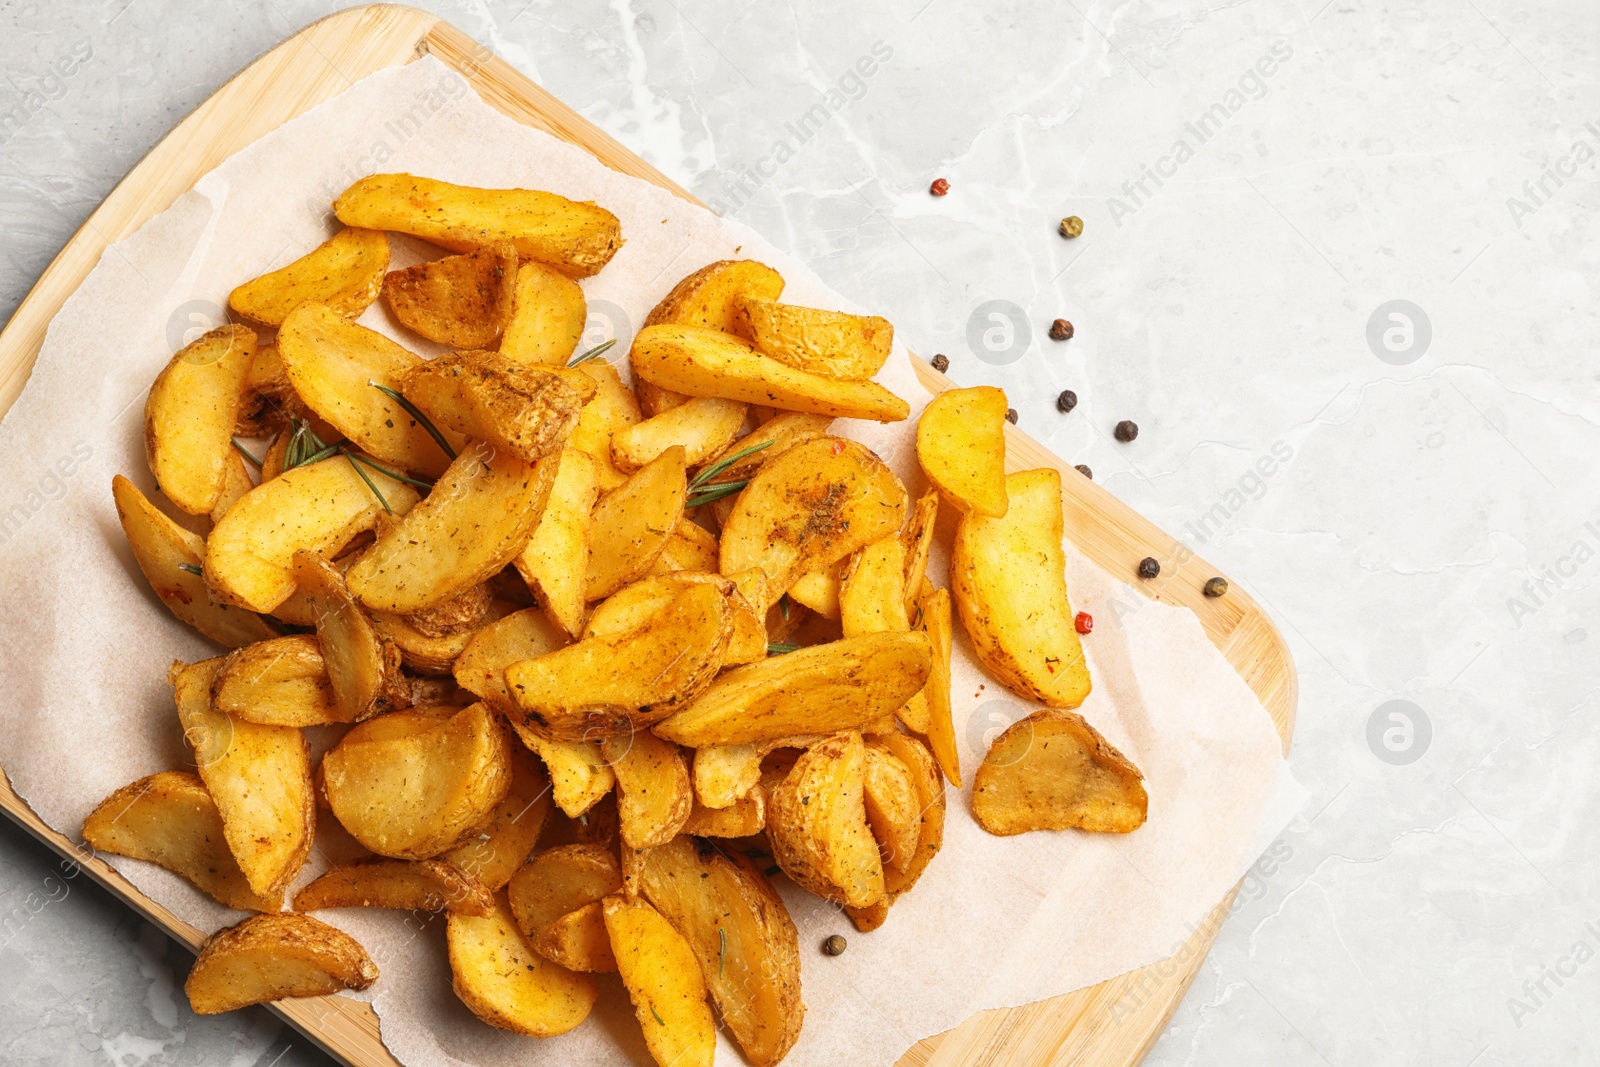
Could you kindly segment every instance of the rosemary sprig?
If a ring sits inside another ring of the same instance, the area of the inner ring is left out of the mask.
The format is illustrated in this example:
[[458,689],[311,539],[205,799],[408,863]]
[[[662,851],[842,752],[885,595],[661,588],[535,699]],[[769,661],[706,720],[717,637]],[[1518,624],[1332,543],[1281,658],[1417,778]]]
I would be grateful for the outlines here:
[[373,461],[368,457],[351,453],[346,449],[341,449],[354,460],[359,462],[381,473],[390,478],[410,485],[426,492],[433,488],[432,482],[412,478],[406,475],[383,466]]
[[782,617],[785,621],[789,621],[790,615],[789,599],[786,593],[780,596],[779,605]]
[[341,450],[341,454],[349,461],[351,466],[367,485],[383,507],[386,513],[394,515],[386,500],[375,484],[350,452]]
[[744,480],[722,483],[690,494],[685,501],[685,508],[695,508],[738,493],[744,489],[748,483]]
[[665,1025],[664,1021],[653,1006],[650,1007],[651,1014],[659,1025]]
[[688,486],[691,493],[702,488],[742,459],[771,446],[773,442],[769,440],[749,447],[708,466],[698,473]]
[[450,445],[447,440],[429,418],[408,399],[398,391],[369,379],[369,385],[381,391],[400,406],[427,431],[448,457],[453,460],[457,457],[457,453]]
[[719,926],[718,929],[720,944],[719,953],[719,975],[724,974],[726,947],[727,942],[725,930]]
[[568,369],[575,367],[584,362],[598,357],[607,351],[617,343],[616,339],[612,338],[572,358],[566,365]]
[[198,576],[203,576],[203,572],[202,568],[186,562],[177,564],[179,569],[188,573]]
[[778,655],[790,653],[799,650],[802,646],[791,644],[774,642],[767,645],[767,650],[769,655]]
[[333,449],[320,439],[307,420],[297,418],[292,421],[293,430],[285,453],[283,468],[284,471],[326,458],[333,453]]
[[258,471],[262,469],[263,465],[262,460],[257,458],[240,444],[237,438],[232,438],[231,442],[233,446],[243,458],[254,466]]

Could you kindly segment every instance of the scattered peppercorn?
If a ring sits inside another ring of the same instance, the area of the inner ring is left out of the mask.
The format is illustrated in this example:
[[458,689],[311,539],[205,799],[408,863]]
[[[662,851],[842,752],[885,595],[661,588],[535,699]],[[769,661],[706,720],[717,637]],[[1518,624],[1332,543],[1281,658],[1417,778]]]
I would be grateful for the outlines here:
[[1147,580],[1156,578],[1160,573],[1161,568],[1159,561],[1152,557],[1145,557],[1138,565],[1137,572],[1140,578]]
[[1005,415],[1005,419],[1010,423],[1014,425],[1018,424],[1018,414],[1015,408],[1008,408]]
[[1225,578],[1218,576],[1208,579],[1203,588],[1204,594],[1208,597],[1222,597],[1228,592],[1229,584]]
[[950,184],[946,179],[941,177],[932,182],[929,190],[932,195],[941,197],[947,194],[950,188]]
[[931,361],[932,367],[938,372],[943,373],[947,371],[949,367],[949,360],[947,356],[941,353],[935,355]]
[[1083,220],[1077,216],[1069,216],[1061,220],[1059,227],[1059,231],[1062,236],[1069,239],[1079,237],[1083,231]]
[[1077,464],[1074,469],[1084,476],[1086,479],[1093,480],[1093,476],[1091,468],[1084,464]]
[[1058,397],[1056,404],[1058,411],[1065,413],[1069,413],[1076,407],[1078,400],[1076,393],[1069,389],[1061,392]]
[[1052,323],[1049,332],[1051,339],[1058,341],[1063,341],[1073,338],[1075,331],[1073,324],[1067,320],[1059,318]]
[[1139,431],[1137,424],[1130,420],[1123,420],[1115,425],[1114,435],[1117,440],[1125,443],[1133,441],[1137,438]]
[[1093,617],[1088,612],[1078,612],[1074,619],[1074,625],[1076,632],[1082,635],[1088,634],[1092,631],[1094,623]]
[[847,949],[847,939],[841,935],[835,934],[824,939],[822,949],[829,956],[839,956]]

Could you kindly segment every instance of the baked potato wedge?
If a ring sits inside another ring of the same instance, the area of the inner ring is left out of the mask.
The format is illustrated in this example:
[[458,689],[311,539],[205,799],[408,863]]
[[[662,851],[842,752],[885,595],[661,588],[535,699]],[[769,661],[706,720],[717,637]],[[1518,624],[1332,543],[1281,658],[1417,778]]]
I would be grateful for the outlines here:
[[726,672],[687,706],[654,724],[657,735],[687,747],[763,742],[801,734],[830,733],[859,728],[895,711],[925,684],[933,661],[927,636],[920,633],[890,634],[882,632],[799,649]]
[[226,844],[222,818],[213,799],[198,776],[186,772],[170,771],[147,776],[112,793],[85,818],[82,829],[83,840],[97,851],[151,862],[181,876],[227,908],[278,913],[284,904],[281,887],[266,895],[255,893]]
[[587,323],[587,306],[582,288],[569,277],[539,262],[522,262],[517,270],[512,314],[504,329],[498,350],[502,356],[524,364],[564,366],[576,351]]
[[335,866],[299,890],[294,899],[294,911],[305,912],[333,908],[372,907],[413,911],[444,911],[479,916],[489,915],[494,909],[494,897],[489,889],[448,862],[425,860],[370,859],[352,864]]
[[524,608],[492,622],[475,632],[453,665],[454,678],[459,685],[502,713],[515,712],[515,706],[504,680],[504,668],[515,662],[540,656],[564,646],[565,638],[538,608]]
[[591,202],[575,202],[552,192],[517,189],[480,189],[402,173],[368,175],[353,184],[334,201],[335,215],[347,225],[406,233],[458,253],[507,239],[512,242],[520,259],[539,261],[573,278],[590,277],[604,267],[624,242],[617,216]]
[[373,547],[351,567],[346,577],[350,591],[368,608],[399,614],[419,611],[446,601],[489,578],[516,558],[526,546],[543,511],[560,462],[557,454],[531,464],[511,453],[477,441],[455,459],[424,501],[379,535]]
[[913,616],[916,601],[922,590],[937,521],[939,496],[937,490],[931,490],[919,498],[901,532],[901,537],[905,547],[905,562],[904,595],[908,618]]
[[681,831],[688,836],[702,837],[745,838],[762,832],[765,828],[767,803],[765,790],[758,782],[730,805],[719,808],[706,807],[697,802]]
[[790,600],[825,618],[837,620],[841,619],[841,598],[843,574],[853,562],[854,556],[847,557],[820,569],[801,574],[789,587],[787,594]]
[[846,637],[878,632],[901,633],[911,630],[906,610],[903,585],[905,580],[905,545],[896,531],[863,547],[856,553],[841,582],[838,601],[842,634]]
[[295,393],[284,369],[275,343],[258,343],[243,389],[240,412],[234,427],[234,435],[251,438],[266,438],[281,430],[295,417],[314,420],[313,428],[325,441],[333,431],[314,416]]
[[254,1004],[294,997],[322,996],[345,990],[365,990],[378,979],[378,968],[358,942],[340,930],[303,914],[256,915],[208,937],[184,985],[191,1009],[201,1015],[218,1014]]
[[575,636],[582,630],[587,612],[586,583],[590,553],[591,518],[599,491],[600,465],[587,453],[569,446],[561,451],[558,469],[542,516],[526,547],[515,560],[516,567],[551,622],[568,636]]
[[490,891],[502,890],[536,847],[550,812],[550,781],[539,762],[524,746],[511,743],[508,747],[512,770],[511,785],[505,796],[490,814],[487,821],[465,836],[458,844],[441,854],[439,858],[472,877]]
[[616,777],[620,834],[625,847],[637,850],[647,849],[668,842],[680,832],[692,809],[693,799],[688,761],[678,747],[657,737],[646,729],[639,729],[630,735],[616,734],[601,740],[601,750]]
[[719,546],[717,537],[686,516],[677,523],[661,552],[652,565],[649,573],[655,577],[675,574],[712,576],[716,574],[719,564]]
[[256,349],[256,334],[245,326],[229,325],[209,332],[175,354],[152,385],[145,406],[144,435],[147,460],[161,490],[179,509],[194,515],[210,515],[225,489],[229,458],[233,454],[232,433],[241,409],[243,390]]
[[1008,500],[1005,473],[1006,448],[1003,431],[1008,404],[1004,391],[988,385],[943,392],[928,403],[918,420],[916,443],[919,462],[931,482],[960,512],[998,518],[1007,514]]
[[951,691],[951,663],[953,644],[952,607],[948,590],[925,589],[918,602],[921,629],[928,635],[933,655],[933,665],[923,693],[927,707],[927,724],[923,732],[946,780],[959,789],[962,784],[958,750],[953,725]]
[[595,395],[594,380],[584,375],[519,363],[492,351],[457,351],[412,367],[398,377],[400,391],[437,424],[534,462],[560,449],[577,424],[582,407]]
[[213,525],[221,520],[231,508],[249,492],[256,484],[251,478],[245,461],[237,450],[231,450],[225,462],[225,474],[223,491],[208,516]]
[[585,638],[621,634],[643,625],[654,615],[666,608],[683,589],[692,584],[711,584],[727,598],[732,617],[733,632],[723,666],[759,661],[767,656],[765,624],[733,582],[719,575],[678,572],[668,575],[646,578],[627,586],[597,606],[582,634]]
[[157,596],[176,617],[216,643],[235,648],[271,638],[277,633],[261,617],[245,608],[213,602],[204,577],[193,572],[203,567],[206,555],[206,542],[176,523],[146,498],[131,481],[117,474],[113,478],[113,495],[119,519],[137,564]]
[[713,811],[726,809],[736,804],[760,782],[763,746],[755,743],[709,745],[693,749],[692,777],[697,806]]
[[647,1046],[659,1067],[711,1067],[717,1036],[701,965],[687,940],[649,902],[612,895],[603,900],[604,921],[621,977],[642,1028]]
[[544,761],[552,782],[552,798],[563,814],[574,819],[581,818],[610,793],[615,783],[614,773],[600,753],[598,741],[558,741],[541,738],[522,728],[514,726],[525,745]]
[[735,299],[742,295],[775,301],[784,289],[784,280],[778,272],[756,260],[720,260],[706,265],[681,279],[646,317],[645,327],[676,322],[730,333],[736,322]]
[[726,330],[748,341],[760,352],[790,366],[832,378],[848,380],[868,380],[877,374],[888,360],[893,344],[893,327],[886,319],[786,304],[740,292],[733,300],[733,318]]
[[687,488],[684,450],[675,445],[600,498],[592,514],[589,564],[585,580],[585,598],[590,601],[602,599],[647,574],[660,555],[684,513]]
[[601,359],[592,359],[580,364],[576,370],[596,382],[596,395],[583,409],[568,444],[591,455],[599,465],[599,483],[602,491],[614,489],[629,477],[615,466],[612,459],[612,441],[616,433],[638,422],[643,418],[637,398],[623,381],[615,367]]
[[298,305],[308,302],[325,306],[348,318],[356,318],[379,297],[390,256],[388,237],[381,231],[346,227],[310,252],[283,267],[260,276],[233,289],[227,303],[237,313],[254,322],[276,329]]
[[645,466],[673,446],[683,446],[687,465],[697,466],[723,451],[738,434],[745,422],[747,407],[743,402],[713,398],[694,398],[678,406],[620,430],[612,438],[613,461],[620,470],[630,472]]
[[326,671],[323,655],[314,634],[295,634],[264,640],[238,649],[225,658],[212,683],[211,696],[213,708],[247,721],[267,725],[301,727],[351,721],[340,709]]
[[599,900],[623,887],[622,876],[616,855],[601,845],[577,844],[546,849],[524,864],[513,876],[506,894],[516,923],[535,952],[574,971],[615,972],[616,964],[605,931]]
[[483,349],[497,344],[514,309],[518,262],[514,245],[503,241],[387,273],[382,282],[383,295],[394,317],[403,325],[427,339],[459,349]]
[[973,816],[988,833],[1005,836],[1037,830],[1081,829],[1093,832],[1128,833],[1142,826],[1147,817],[1148,799],[1141,772],[1077,713],[1054,708],[1040,709],[1015,723],[995,739],[974,777]]
[[785,410],[882,422],[903,421],[909,414],[909,405],[890,391],[870,381],[845,381],[798,369],[761,354],[737,337],[697,326],[673,325],[646,326],[635,338],[629,357],[636,377],[664,389],[700,397],[717,397],[753,404],[768,404]]
[[1015,473],[1006,479],[1009,509],[1003,519],[989,518],[972,511],[958,523],[950,565],[951,592],[979,661],[1002,682],[1023,698],[1059,708],[1075,708],[1090,694],[1091,681],[1065,586],[1064,526],[1059,472],[1049,468]]
[[883,902],[887,897],[882,859],[870,829],[864,800],[865,746],[860,734],[848,732],[831,737],[806,750],[770,796],[767,831],[777,863],[793,881],[820,897],[858,908]]
[[407,707],[410,703],[410,687],[401,675],[401,650],[381,635],[346,588],[345,577],[331,563],[316,554],[302,549],[293,555],[292,571],[299,590],[305,593],[315,620],[316,634],[334,701],[345,721],[356,722],[390,710]]
[[550,1037],[573,1029],[586,1019],[599,993],[590,977],[570,971],[534,953],[514,920],[502,896],[497,898],[494,912],[485,918],[451,913],[448,918],[446,937],[455,993],[467,1007],[483,1021],[495,1027],[535,1037]]
[[902,732],[894,731],[865,739],[868,747],[880,749],[891,755],[908,769],[917,792],[919,827],[916,850],[905,864],[885,865],[885,886],[891,900],[911,889],[942,846],[946,812],[945,784],[933,756],[921,741]]
[[864,767],[863,792],[867,823],[877,844],[886,877],[890,871],[903,873],[916,855],[921,832],[920,798],[912,772],[906,764],[883,747],[867,743],[864,747]]

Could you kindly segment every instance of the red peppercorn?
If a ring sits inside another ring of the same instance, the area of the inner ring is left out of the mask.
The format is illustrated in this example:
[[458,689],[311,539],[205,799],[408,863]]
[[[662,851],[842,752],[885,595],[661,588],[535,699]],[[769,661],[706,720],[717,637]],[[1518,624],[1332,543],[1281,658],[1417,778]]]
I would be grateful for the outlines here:
[[1076,632],[1080,634],[1088,634],[1092,631],[1094,623],[1093,617],[1088,612],[1080,612],[1075,615],[1074,624]]
[[947,194],[950,188],[950,184],[945,178],[938,178],[930,185],[930,193],[935,196],[943,196]]
[[846,446],[843,439],[834,440],[831,451],[833,455],[837,456],[842,454]]

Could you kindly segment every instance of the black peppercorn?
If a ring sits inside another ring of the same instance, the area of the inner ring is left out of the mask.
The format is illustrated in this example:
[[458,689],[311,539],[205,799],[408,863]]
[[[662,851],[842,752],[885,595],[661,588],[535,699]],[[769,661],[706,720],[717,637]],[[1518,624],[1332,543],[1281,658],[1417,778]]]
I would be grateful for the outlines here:
[[1159,561],[1152,557],[1145,557],[1138,565],[1137,572],[1139,577],[1146,580],[1155,579],[1160,573],[1161,567]]
[[1058,397],[1056,404],[1058,411],[1065,413],[1069,413],[1076,407],[1078,400],[1076,393],[1069,389],[1061,392]]
[[949,360],[947,356],[941,353],[935,355],[931,361],[932,367],[938,372],[943,373],[947,371],[949,367]]
[[1091,468],[1084,464],[1075,465],[1075,471],[1077,471],[1089,480],[1093,480],[1093,477]]
[[1123,420],[1116,424],[1114,435],[1119,442],[1131,442],[1137,438],[1139,431],[1137,424],[1130,420]]
[[1225,578],[1219,576],[1208,579],[1203,588],[1204,594],[1208,597],[1220,597],[1228,593],[1229,583]]
[[847,941],[842,935],[834,934],[825,939],[822,947],[824,952],[832,957],[840,955],[846,950]]
[[1070,321],[1057,318],[1052,324],[1049,331],[1050,338],[1057,341],[1063,341],[1073,338],[1075,331],[1073,325]]
[[1011,424],[1016,425],[1018,421],[1018,414],[1015,408],[1008,408],[1005,415],[1005,419]]

